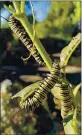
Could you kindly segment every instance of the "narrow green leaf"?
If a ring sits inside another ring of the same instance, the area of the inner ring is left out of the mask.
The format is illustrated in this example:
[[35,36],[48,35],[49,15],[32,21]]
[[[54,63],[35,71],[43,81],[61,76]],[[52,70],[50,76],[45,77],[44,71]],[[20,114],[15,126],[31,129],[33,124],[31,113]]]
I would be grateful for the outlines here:
[[8,8],[8,6],[4,4],[4,8],[8,10],[10,13],[14,14],[15,12],[11,5],[10,4]]
[[74,97],[76,97],[79,90],[82,85],[82,83],[79,84],[75,87],[73,91]]
[[4,3],[4,8],[8,10],[10,13],[10,8],[6,5]]
[[12,2],[14,7],[16,11],[16,13],[20,13],[21,12],[20,9],[20,4],[22,4],[18,1],[14,1]]
[[25,0],[22,0],[21,3],[21,12],[24,13],[25,11]]
[[78,46],[80,44],[81,40],[80,35],[81,37],[80,33],[75,37],[73,38],[69,45],[64,48],[61,52],[60,61],[61,66],[66,66],[68,62],[68,61],[72,54]]
[[13,8],[10,4],[9,6],[9,9],[13,12],[14,9]]
[[25,95],[30,96],[34,91],[34,89],[39,87],[39,82],[35,82],[37,83],[34,83],[26,87],[13,96],[12,99],[18,97],[25,97]]
[[82,83],[79,84],[74,88],[73,93],[75,99],[76,105],[79,105],[80,107],[81,103],[81,95],[79,90],[82,85]]

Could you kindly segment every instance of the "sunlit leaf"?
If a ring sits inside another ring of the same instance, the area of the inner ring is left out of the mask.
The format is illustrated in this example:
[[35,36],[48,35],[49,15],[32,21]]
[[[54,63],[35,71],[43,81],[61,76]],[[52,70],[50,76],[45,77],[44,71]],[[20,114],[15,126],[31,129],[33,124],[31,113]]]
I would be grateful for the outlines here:
[[68,62],[68,61],[72,54],[78,46],[79,45],[81,41],[80,37],[80,33],[75,37],[73,38],[69,45],[64,48],[61,52],[60,61],[61,66],[66,66]]
[[75,87],[73,91],[74,96],[75,98],[77,94],[82,85],[82,83],[79,84]]
[[65,130],[66,135],[68,134],[72,134],[75,135],[79,134],[78,127],[76,124],[76,119],[73,119],[74,112],[72,111],[70,111],[67,116],[67,118],[63,120],[64,132]]
[[77,104],[80,106],[81,104],[81,95],[79,89],[81,88],[82,84],[81,82],[80,84],[79,84],[74,88],[73,92],[76,103]]
[[52,92],[53,96],[58,97],[56,98],[60,99],[60,84],[56,83],[56,84],[51,90],[51,94]]
[[30,96],[34,91],[34,89],[38,87],[39,86],[39,82],[35,82],[37,83],[34,83],[26,87],[13,96],[12,99],[18,97],[24,97],[26,95]]

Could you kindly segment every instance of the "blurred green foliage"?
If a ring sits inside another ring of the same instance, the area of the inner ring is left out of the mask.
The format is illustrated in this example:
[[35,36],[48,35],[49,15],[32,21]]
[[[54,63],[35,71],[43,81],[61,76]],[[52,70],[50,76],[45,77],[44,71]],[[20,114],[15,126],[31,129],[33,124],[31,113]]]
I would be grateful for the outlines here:
[[[74,29],[79,21],[80,21],[80,4],[79,0],[78,2],[71,2],[73,1],[67,2],[61,2],[57,1],[59,2],[51,2],[51,6],[46,19],[42,22],[36,23],[35,29],[37,34],[39,38],[54,37],[59,39],[70,40],[71,38],[72,32],[73,34]],[[8,23],[5,24],[0,27],[4,28],[8,27]]]
[[[12,134],[19,134],[19,135],[23,134],[27,134],[32,135],[30,134],[35,134],[37,130],[34,128],[36,124],[36,118],[32,115],[34,114],[29,113],[28,114],[26,110],[22,110],[22,112],[19,107],[19,99],[11,100],[11,95],[15,94],[18,90],[22,89],[23,86],[18,82],[13,83],[11,86],[10,86],[7,88],[5,93],[2,93],[2,97],[3,101],[2,100],[3,109],[0,111],[2,111],[1,115],[2,113],[1,118],[1,126],[0,133],[3,134],[7,135]],[[4,110],[4,114],[3,116],[3,112]]]
[[51,7],[48,15],[46,20],[40,23],[37,23],[36,26],[36,31],[38,35],[40,38],[49,37],[53,37],[62,39],[66,40],[70,40],[72,34],[74,29],[79,21],[80,21],[80,2],[61,2],[57,1],[59,2],[51,2]]

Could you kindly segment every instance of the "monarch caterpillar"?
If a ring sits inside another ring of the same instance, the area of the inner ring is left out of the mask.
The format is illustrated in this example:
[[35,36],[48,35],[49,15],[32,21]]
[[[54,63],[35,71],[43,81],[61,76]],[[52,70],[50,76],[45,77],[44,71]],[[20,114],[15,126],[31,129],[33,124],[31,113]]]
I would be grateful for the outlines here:
[[69,111],[72,110],[72,99],[70,93],[70,88],[69,84],[63,83],[60,85],[60,93],[61,107],[61,115],[63,119],[64,119]]
[[13,16],[13,15],[9,17],[9,24],[12,30],[18,37],[27,48],[35,59],[40,65],[45,65],[43,60],[42,59],[35,46],[34,46],[32,41],[27,33],[20,22]]
[[53,65],[50,75],[49,73],[46,78],[42,81],[39,83],[39,88],[35,89],[35,91],[32,97],[27,98],[26,100],[22,99],[20,103],[21,108],[27,107],[28,112],[29,111],[34,111],[38,106],[39,108],[40,103],[41,105],[43,101],[47,96],[47,95],[54,86],[58,80],[60,73],[60,67],[59,62],[54,62]]

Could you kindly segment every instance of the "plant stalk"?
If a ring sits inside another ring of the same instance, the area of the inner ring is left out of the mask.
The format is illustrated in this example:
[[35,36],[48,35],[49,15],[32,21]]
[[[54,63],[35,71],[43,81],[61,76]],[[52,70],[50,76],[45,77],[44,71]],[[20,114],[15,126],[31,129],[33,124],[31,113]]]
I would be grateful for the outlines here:
[[33,40],[33,31],[32,27],[27,18],[25,14],[22,18],[21,16],[20,19],[19,19],[26,31],[30,37],[34,44],[36,48],[40,54],[47,66],[50,71],[51,71],[52,67],[52,61],[48,54],[41,43],[37,36],[35,34],[35,38]]

